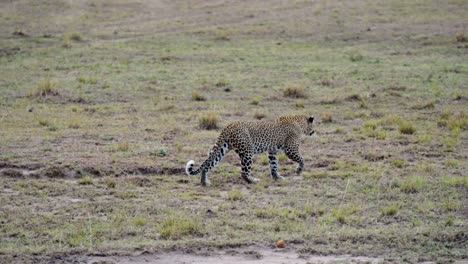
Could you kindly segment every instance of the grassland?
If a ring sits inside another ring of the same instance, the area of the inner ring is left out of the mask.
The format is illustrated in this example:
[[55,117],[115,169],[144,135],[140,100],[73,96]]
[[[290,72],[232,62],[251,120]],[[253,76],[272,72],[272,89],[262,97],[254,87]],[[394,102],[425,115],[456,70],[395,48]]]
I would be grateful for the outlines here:
[[[467,259],[468,178],[467,149],[468,107],[467,5],[462,1],[276,1],[262,2],[192,1],[42,1],[20,0],[1,4],[0,12],[0,262],[46,262],[66,255],[69,261],[84,255],[152,253],[162,251],[195,251],[201,247],[218,248],[270,245],[281,238],[302,256],[347,254],[383,258],[389,262],[449,261]],[[189,158],[201,162],[223,126],[235,120],[274,119],[281,114],[315,114],[318,120],[317,137],[304,139],[301,148],[306,164],[303,176],[294,176],[294,164],[280,156],[281,174],[288,179],[283,182],[270,181],[266,156],[256,156],[253,174],[262,180],[258,185],[246,185],[241,178],[238,158],[231,152],[211,174],[212,187],[199,186],[199,179],[185,177],[183,167]]]

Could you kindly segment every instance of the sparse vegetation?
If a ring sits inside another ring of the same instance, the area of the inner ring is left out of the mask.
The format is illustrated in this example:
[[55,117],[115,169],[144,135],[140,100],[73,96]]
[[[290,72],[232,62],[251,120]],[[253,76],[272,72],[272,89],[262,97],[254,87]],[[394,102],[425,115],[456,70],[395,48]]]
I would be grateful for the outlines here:
[[175,240],[183,238],[185,236],[193,235],[197,235],[201,234],[202,230],[202,226],[198,219],[193,218],[181,215],[174,215],[165,220],[162,225],[160,232],[161,237],[165,239],[173,239]]
[[425,188],[428,185],[427,180],[427,179],[422,176],[411,176],[407,178],[402,182],[401,189],[402,191],[408,193],[413,193],[418,192]]
[[[279,255],[299,253],[305,262],[310,255],[336,256],[351,255],[380,257],[384,263],[453,262],[468,258],[465,240],[467,227],[466,212],[468,183],[467,144],[466,33],[460,23],[467,17],[464,1],[424,1],[424,5],[400,1],[355,1],[351,4],[335,1],[235,1],[231,2],[187,1],[41,1],[2,1],[0,67],[0,263],[30,263],[121,262],[125,256],[142,254],[151,263],[154,255],[204,253],[223,256],[227,248],[235,256],[259,247],[269,253],[270,246],[280,239],[286,241],[286,250]],[[316,115],[316,137],[301,137],[301,151],[306,165],[300,177],[295,174],[296,166],[282,151],[278,156],[283,181],[271,180],[268,153],[256,155],[251,175],[261,180],[254,186],[241,180],[238,155],[232,150],[210,173],[211,187],[200,186],[200,177],[184,177],[184,164],[192,158],[197,168],[205,159],[221,129],[232,121],[273,119],[288,114]],[[335,262],[354,262],[346,258]]]

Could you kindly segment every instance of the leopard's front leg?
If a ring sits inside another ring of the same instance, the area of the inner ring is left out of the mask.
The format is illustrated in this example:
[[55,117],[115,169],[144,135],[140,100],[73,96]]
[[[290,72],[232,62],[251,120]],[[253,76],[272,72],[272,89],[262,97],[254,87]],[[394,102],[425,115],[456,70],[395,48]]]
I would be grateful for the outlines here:
[[298,163],[298,166],[296,170],[296,174],[300,175],[303,170],[304,166],[304,160],[300,153],[299,152],[299,141],[298,139],[296,140],[290,140],[288,145],[286,146],[284,150],[287,157],[293,161]]

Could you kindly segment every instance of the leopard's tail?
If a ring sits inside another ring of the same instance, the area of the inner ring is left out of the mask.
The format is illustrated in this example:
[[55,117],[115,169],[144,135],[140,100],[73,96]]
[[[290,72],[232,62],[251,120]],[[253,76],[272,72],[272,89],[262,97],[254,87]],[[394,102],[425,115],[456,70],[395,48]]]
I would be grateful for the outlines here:
[[189,160],[191,161],[188,161],[185,167],[186,174],[190,176],[194,176],[200,173],[200,168],[199,168],[196,170],[193,169],[194,165],[194,160]]
[[229,146],[227,142],[226,142],[222,139],[218,139],[218,140],[211,150],[208,157],[201,165],[198,169],[194,169],[194,163],[196,163],[192,160],[188,161],[185,167],[186,174],[190,176],[194,176],[202,172],[206,173],[211,170],[214,166],[218,164],[227,153],[229,150]]

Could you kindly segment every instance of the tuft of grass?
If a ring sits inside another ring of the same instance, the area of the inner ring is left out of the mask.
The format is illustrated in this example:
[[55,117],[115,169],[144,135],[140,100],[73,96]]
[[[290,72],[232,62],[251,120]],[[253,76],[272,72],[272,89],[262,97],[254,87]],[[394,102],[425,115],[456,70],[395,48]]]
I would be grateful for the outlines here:
[[160,232],[161,238],[166,239],[180,239],[185,236],[192,235],[197,235],[201,234],[202,230],[202,226],[200,221],[192,217],[180,216],[171,216],[163,222]]
[[288,84],[285,88],[283,92],[283,94],[285,97],[296,98],[302,98],[304,99],[308,97],[304,87],[296,84]]
[[301,108],[299,109],[305,108],[305,106],[304,101],[300,100],[302,101],[298,101],[295,103],[295,107],[297,108]]
[[441,182],[446,185],[448,186],[461,187],[468,188],[468,176],[459,177],[457,176],[446,176],[442,178],[441,177]]
[[408,193],[415,193],[420,191],[426,187],[428,182],[427,179],[421,176],[410,176],[403,181],[400,188],[403,192]]
[[75,32],[70,32],[72,33],[67,33],[66,35],[70,40],[75,41],[82,41],[83,39],[81,35],[79,33]]
[[116,183],[115,179],[111,178],[104,178],[103,181],[105,185],[109,188],[114,188],[116,187]]
[[397,215],[400,208],[400,205],[396,203],[395,203],[385,207],[381,208],[381,212],[383,216],[393,216]]
[[447,199],[443,201],[443,205],[445,210],[449,212],[455,212],[459,210],[462,206],[460,201],[455,199]]
[[455,169],[459,167],[460,166],[460,162],[459,164],[458,160],[454,159],[449,159],[445,160],[446,167],[447,166],[452,168],[456,168]]
[[467,41],[468,39],[463,33],[457,33],[455,37],[456,41],[458,42],[462,42],[462,43]]
[[149,221],[145,218],[141,216],[137,217],[134,217],[131,221],[134,226],[141,227],[145,226],[148,222]]
[[78,183],[81,185],[92,185],[93,183],[93,179],[91,177],[87,176],[84,177],[78,180]]
[[446,111],[441,114],[440,119],[437,123],[439,127],[446,127],[452,130],[455,129],[466,129],[468,126],[468,119],[467,119],[465,114],[463,111],[456,113]]
[[233,190],[228,193],[228,199],[232,201],[236,201],[245,199],[243,194],[240,190],[236,189]]
[[206,101],[206,97],[199,93],[195,91],[193,91],[192,94],[192,100],[197,101]]
[[266,116],[267,115],[261,112],[255,112],[254,114],[254,118],[259,120],[265,118]]
[[119,142],[116,147],[115,150],[115,151],[122,152],[127,152],[130,148],[129,142],[125,140],[126,141]]
[[32,97],[39,97],[54,96],[59,95],[58,88],[58,83],[53,81],[48,78],[46,78],[46,79],[39,82],[36,88],[30,91],[29,96]]
[[38,123],[40,126],[49,126],[50,124],[50,122],[48,120],[40,119],[39,118]]
[[322,123],[329,123],[333,122],[333,120],[332,113],[330,112],[323,112],[321,115],[321,119]]
[[402,134],[414,134],[416,131],[416,129],[412,122],[405,121],[401,121],[399,125],[399,132]]
[[159,148],[161,149],[156,150],[155,155],[159,157],[165,157],[168,153],[167,149],[163,148]]
[[260,99],[256,98],[255,98],[251,100],[250,103],[252,105],[259,105],[260,103]]
[[397,168],[402,168],[408,166],[408,163],[404,160],[398,159],[394,159],[396,160],[392,160],[392,165]]
[[360,53],[356,51],[351,53],[350,54],[349,52],[348,57],[351,62],[358,62],[363,60],[364,58],[364,56]]
[[435,108],[435,105],[436,101],[434,100],[426,102],[420,102],[411,107],[411,108],[416,110],[431,109]]
[[82,76],[78,78],[78,82],[84,84],[97,84],[98,80],[96,78],[90,77],[84,77]]
[[[231,86],[231,84],[228,80],[224,79],[221,79],[217,81],[215,85],[217,87],[227,87]],[[229,92],[232,90],[225,88],[224,92]]]
[[219,119],[217,115],[213,113],[208,113],[200,118],[199,121],[199,126],[201,129],[212,130],[219,128],[218,127]]
[[71,120],[70,121],[68,125],[68,128],[75,129],[77,129],[81,127],[81,120],[77,118],[75,118]]
[[231,40],[230,33],[227,31],[223,30],[219,30],[215,32],[214,40],[219,41],[227,41]]
[[74,41],[76,42],[81,41],[83,40],[80,34],[75,32],[71,32],[73,33],[67,33],[63,35],[62,46],[62,47],[66,48],[70,48],[72,46],[72,42]]

